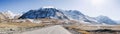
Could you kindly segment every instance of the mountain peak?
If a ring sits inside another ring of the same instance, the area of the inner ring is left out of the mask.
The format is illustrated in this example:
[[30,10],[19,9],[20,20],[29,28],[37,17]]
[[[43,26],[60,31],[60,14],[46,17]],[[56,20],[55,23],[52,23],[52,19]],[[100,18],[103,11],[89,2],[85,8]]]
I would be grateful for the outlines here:
[[99,16],[97,17],[99,18],[109,18],[109,17],[101,15]]
[[1,12],[0,14],[4,16],[4,18],[9,19],[13,19],[16,14],[15,15],[12,11],[8,10],[8,11]]
[[28,18],[31,19],[44,18],[49,18],[62,19],[68,19],[63,13],[63,12],[57,9],[53,8],[41,8],[37,10],[31,10],[21,16],[20,18],[24,19]]
[[44,6],[41,8],[56,8],[53,6]]
[[79,20],[83,21],[88,22],[92,24],[104,24],[102,23],[109,24],[116,24],[116,22],[108,17],[106,16],[101,15],[97,17],[93,17],[93,18],[83,14],[79,11],[75,10],[65,10],[67,11],[56,9],[57,8],[46,7],[45,8],[41,8],[37,10],[31,10],[25,13],[20,17],[18,18],[21,19],[33,19],[46,18],[59,19],[65,19],[70,20],[68,19],[72,20],[76,20],[81,21]]
[[12,12],[9,10],[1,13],[6,13],[13,14],[13,12]]
[[106,16],[101,15],[101,16],[96,17],[96,18],[100,23],[111,24],[117,24],[115,21]]

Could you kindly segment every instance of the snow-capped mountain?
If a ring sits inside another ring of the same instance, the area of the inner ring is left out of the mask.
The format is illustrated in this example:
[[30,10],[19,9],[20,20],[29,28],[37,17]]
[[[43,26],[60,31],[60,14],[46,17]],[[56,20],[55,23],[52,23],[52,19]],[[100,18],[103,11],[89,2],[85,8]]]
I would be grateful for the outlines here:
[[0,12],[1,17],[4,17],[6,19],[13,19],[15,15],[13,12],[9,11],[4,11],[6,12]]
[[63,11],[63,12],[69,19],[74,20],[87,22],[95,24],[100,24],[96,21],[98,20],[96,20],[91,17],[87,16],[83,14],[79,11],[75,10],[70,10],[66,11]]
[[37,10],[31,10],[22,15],[19,19],[27,19],[27,18],[31,19],[44,18],[48,18],[61,19],[68,19],[63,13],[63,12],[55,8],[41,8]]
[[116,20],[117,24],[120,24],[120,20]]
[[79,11],[75,10],[70,10],[68,11],[63,11],[64,14],[69,18],[77,20],[81,19],[85,17],[86,16]]
[[19,19],[21,18],[22,19],[27,19],[27,18],[31,19],[44,18],[48,18],[61,19],[67,19],[81,21],[82,20],[83,21],[95,24],[98,24],[97,21],[90,17],[83,14],[79,11],[75,10],[67,10],[69,11],[65,10],[61,10],[54,8],[41,8],[37,10],[31,10],[22,15]]
[[63,11],[63,12],[68,18],[80,21],[82,20],[82,21],[91,23],[92,24],[117,24],[115,21],[106,16],[102,16],[94,17],[90,17],[81,13],[80,11],[74,10],[71,10],[67,11]]
[[31,10],[23,14],[19,19],[34,19],[43,18],[47,18],[60,19],[64,19],[71,20],[82,21],[93,24],[116,24],[116,22],[108,17],[104,16],[92,17],[90,17],[81,13],[80,11],[74,10],[62,10],[54,8],[41,8],[37,10]]
[[101,16],[103,15],[99,16],[95,18],[98,22],[106,24],[117,24],[115,21],[106,16]]

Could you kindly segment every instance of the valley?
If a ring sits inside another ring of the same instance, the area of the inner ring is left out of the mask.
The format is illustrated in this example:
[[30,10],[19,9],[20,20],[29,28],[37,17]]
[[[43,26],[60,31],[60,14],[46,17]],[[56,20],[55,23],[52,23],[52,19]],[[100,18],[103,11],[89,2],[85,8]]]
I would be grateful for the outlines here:
[[120,32],[120,24],[117,23],[113,20],[106,16],[91,17],[83,14],[79,11],[75,10],[61,10],[54,8],[41,8],[37,10],[29,10],[28,12],[21,14],[23,15],[19,14],[13,14],[13,13],[9,11],[5,12],[1,12],[0,15],[0,34],[35,34],[33,33],[38,34],[67,34],[65,33],[70,34],[119,34]]
[[[58,25],[60,25],[69,31],[70,29],[70,33],[72,31],[76,31],[72,33],[74,34],[75,33],[80,34],[78,33],[89,34],[97,34],[95,33],[99,34],[102,33],[101,34],[105,33],[104,34],[111,32],[113,32],[113,34],[117,33],[116,34],[118,33],[119,34],[120,28],[119,30],[120,26],[120,25],[96,25],[88,24],[90,25],[86,24],[79,23],[76,21],[71,20],[65,21],[64,21],[56,19],[51,19],[45,18],[47,19],[40,19],[38,20],[42,22],[38,23],[34,23],[28,20],[22,21],[20,21],[8,20],[6,24],[4,21],[0,23],[0,33],[3,34],[19,34],[23,32],[27,32],[36,30],[44,28],[53,26]],[[104,30],[104,29],[108,29],[109,30]],[[101,32],[103,31],[104,31],[106,32]],[[18,20],[19,20],[19,19],[18,18]]]

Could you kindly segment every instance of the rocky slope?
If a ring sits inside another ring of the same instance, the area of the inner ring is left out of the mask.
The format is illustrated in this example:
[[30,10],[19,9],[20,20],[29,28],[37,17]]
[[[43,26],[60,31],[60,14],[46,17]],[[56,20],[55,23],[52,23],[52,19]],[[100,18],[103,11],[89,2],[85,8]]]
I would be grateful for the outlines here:
[[113,21],[115,20],[113,20],[108,17],[100,17],[102,16],[94,17],[90,17],[81,13],[80,11],[74,10],[61,10],[54,8],[41,8],[37,10],[31,10],[22,15],[19,19],[34,19],[43,18],[47,18],[60,19],[65,19],[69,20],[67,19],[74,20],[87,22],[93,24],[115,24],[117,23]]
[[3,19],[13,19],[15,15],[15,14],[10,11],[6,11],[4,12],[0,12],[0,18]]
[[63,14],[64,13],[59,10],[54,8],[41,8],[37,10],[31,10],[22,15],[19,19],[28,19],[26,18],[32,19],[43,18],[47,18],[60,19],[69,19]]
[[96,21],[98,20],[93,19],[93,18],[83,14],[79,11],[75,10],[70,10],[68,11],[63,11],[63,12],[69,19],[74,20],[87,22],[95,24],[99,23]]
[[97,19],[96,20],[101,23],[108,24],[116,24],[118,23],[106,16],[99,16],[95,18]]

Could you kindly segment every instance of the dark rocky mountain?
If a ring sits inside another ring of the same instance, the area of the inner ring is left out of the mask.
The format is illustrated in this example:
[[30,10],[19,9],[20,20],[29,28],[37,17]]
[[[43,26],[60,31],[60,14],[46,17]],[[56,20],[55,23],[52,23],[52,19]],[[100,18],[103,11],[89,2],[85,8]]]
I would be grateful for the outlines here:
[[41,8],[37,10],[31,10],[22,15],[19,19],[28,19],[26,18],[31,19],[44,18],[48,18],[61,19],[68,19],[63,13],[63,12],[55,8]]
[[59,19],[65,19],[69,20],[67,19],[81,21],[88,22],[92,24],[104,24],[102,23],[109,24],[116,24],[116,22],[108,17],[104,16],[92,17],[90,17],[81,13],[80,11],[74,10],[61,10],[54,8],[41,8],[37,10],[31,10],[23,14],[19,19],[33,19],[46,18]]

